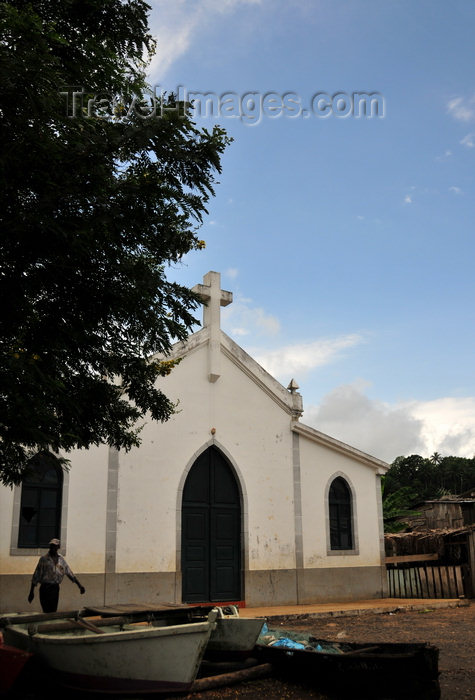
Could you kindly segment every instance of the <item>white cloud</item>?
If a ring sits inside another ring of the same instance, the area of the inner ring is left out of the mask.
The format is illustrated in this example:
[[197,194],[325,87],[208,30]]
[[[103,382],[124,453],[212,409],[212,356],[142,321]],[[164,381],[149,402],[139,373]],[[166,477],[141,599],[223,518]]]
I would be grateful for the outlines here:
[[274,316],[265,312],[264,308],[252,306],[252,300],[244,297],[237,296],[231,305],[222,310],[222,328],[232,336],[241,336],[253,334],[268,336],[275,336],[280,330],[280,321]]
[[161,81],[173,63],[186,53],[190,45],[193,32],[199,21],[199,12],[186,13],[186,2],[182,0],[175,0],[174,4],[162,0],[154,0],[150,17],[150,29],[157,41],[157,50],[149,68],[149,73],[152,78],[157,76],[157,82]]
[[232,331],[232,335],[240,337],[244,336],[249,335],[250,331],[248,329],[244,328],[237,327],[233,327]]
[[427,454],[437,451],[444,455],[452,454],[464,457],[471,457],[475,455],[475,397],[458,398],[454,397],[445,397],[426,402],[417,402],[409,405],[409,409],[414,417],[421,419],[423,423],[422,436],[425,442]]
[[412,196],[408,194],[407,194],[404,199],[404,204],[412,204],[413,202]]
[[318,367],[328,364],[341,355],[342,351],[364,342],[363,336],[356,334],[350,334],[335,338],[321,339],[311,342],[285,346],[265,351],[254,351],[253,356],[268,372],[277,378],[287,379],[293,376],[298,380],[309,371]]
[[472,133],[468,133],[460,142],[460,144],[465,146],[469,148],[474,148],[475,146],[475,135]]
[[237,268],[228,268],[224,273],[226,277],[230,277],[229,278],[234,280],[235,279],[238,277],[239,272]]
[[172,65],[188,51],[194,42],[199,41],[204,30],[208,30],[213,20],[238,10],[240,6],[261,4],[262,0],[202,0],[198,2],[194,0],[153,0],[150,21],[151,32],[157,40],[157,52],[153,59],[149,68],[149,73],[151,80],[160,83]]
[[381,402],[372,400],[363,394],[361,390],[353,385],[345,385],[337,388],[325,396],[319,406],[310,406],[305,410],[302,421],[317,429],[379,458],[391,462],[399,455],[417,453],[423,450],[424,443],[421,437],[422,421],[414,417],[406,410],[388,406]]
[[452,151],[447,149],[442,156],[436,156],[435,160],[438,161],[444,161],[448,159],[453,155]]
[[420,454],[426,457],[436,451],[444,455],[471,457],[475,454],[475,397],[461,398],[448,397],[426,402],[414,401],[392,405],[368,398],[357,385],[342,385],[326,395],[319,406],[310,406],[304,411],[303,421],[319,430],[384,460],[391,462],[399,455]]
[[457,195],[462,194],[463,194],[463,192],[460,187],[454,186],[450,186],[449,188],[449,192],[450,191]]
[[457,97],[450,100],[447,104],[447,111],[455,120],[465,122],[472,121],[475,117],[475,96],[468,99],[461,97]]

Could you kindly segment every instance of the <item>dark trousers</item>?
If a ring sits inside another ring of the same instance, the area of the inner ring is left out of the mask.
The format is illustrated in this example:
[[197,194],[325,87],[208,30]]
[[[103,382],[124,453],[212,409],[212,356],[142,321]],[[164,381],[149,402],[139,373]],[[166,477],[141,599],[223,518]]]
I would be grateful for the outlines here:
[[41,583],[39,591],[39,596],[42,609],[45,613],[53,612],[57,611],[59,596],[59,584],[49,583]]

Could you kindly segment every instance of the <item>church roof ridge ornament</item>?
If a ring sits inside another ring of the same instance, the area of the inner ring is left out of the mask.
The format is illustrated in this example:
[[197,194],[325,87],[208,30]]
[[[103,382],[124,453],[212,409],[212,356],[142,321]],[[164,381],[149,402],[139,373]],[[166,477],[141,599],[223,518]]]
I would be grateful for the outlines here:
[[300,388],[298,384],[294,378],[292,378],[287,387],[287,390],[292,394],[294,393]]

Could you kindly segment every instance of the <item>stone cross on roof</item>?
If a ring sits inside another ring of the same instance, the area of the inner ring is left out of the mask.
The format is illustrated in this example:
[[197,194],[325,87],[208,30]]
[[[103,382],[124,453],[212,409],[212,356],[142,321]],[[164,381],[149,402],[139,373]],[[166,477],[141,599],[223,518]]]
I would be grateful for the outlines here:
[[220,375],[220,307],[229,305],[233,299],[232,292],[221,290],[220,273],[211,271],[203,277],[203,284],[198,284],[193,287],[192,291],[199,295],[204,304],[203,319],[203,328],[209,328],[208,372],[208,378],[210,382],[216,382]]

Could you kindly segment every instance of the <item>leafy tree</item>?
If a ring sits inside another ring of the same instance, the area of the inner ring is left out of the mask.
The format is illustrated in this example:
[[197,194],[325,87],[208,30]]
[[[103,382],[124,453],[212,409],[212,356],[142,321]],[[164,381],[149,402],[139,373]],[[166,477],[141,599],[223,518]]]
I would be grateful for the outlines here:
[[173,363],[148,359],[155,353],[167,354],[173,341],[185,338],[194,321],[195,296],[190,290],[167,279],[168,267],[189,251],[203,247],[197,233],[220,168],[220,158],[229,140],[221,128],[198,130],[184,106],[172,96],[147,98],[146,59],[155,48],[147,26],[148,4],[140,0],[11,0],[0,3],[0,218],[3,232],[0,254],[0,291],[3,300],[0,322],[0,480],[6,484],[19,483],[31,457],[42,450],[55,454],[104,442],[125,450],[139,443],[138,422],[148,411],[154,420],[167,420],[175,407],[155,385],[156,378],[169,372]]
[[425,498],[431,485],[432,475],[432,466],[430,462],[419,455],[411,455],[407,457],[401,456],[396,458],[386,476],[386,487],[387,493],[394,493],[404,487],[409,487],[416,491],[419,495],[421,500]]
[[402,518],[416,516],[420,515],[420,513],[412,509],[412,505],[418,501],[417,495],[411,487],[407,486],[401,488],[395,492],[386,494],[385,489],[385,477],[383,477],[382,482],[383,510],[384,530],[388,533],[394,533],[402,531],[407,527],[408,523],[400,519]]
[[400,489],[409,488],[417,495],[416,501],[432,499],[451,494],[459,494],[473,487],[475,483],[475,459],[470,459],[451,456],[443,457],[435,452],[429,459],[424,458],[419,455],[411,455],[407,457],[400,456],[394,461],[385,477],[385,491],[387,495],[398,493]]
[[459,494],[464,492],[475,486],[475,458],[470,459],[453,456],[442,457],[438,470],[439,474],[439,487],[452,494]]

